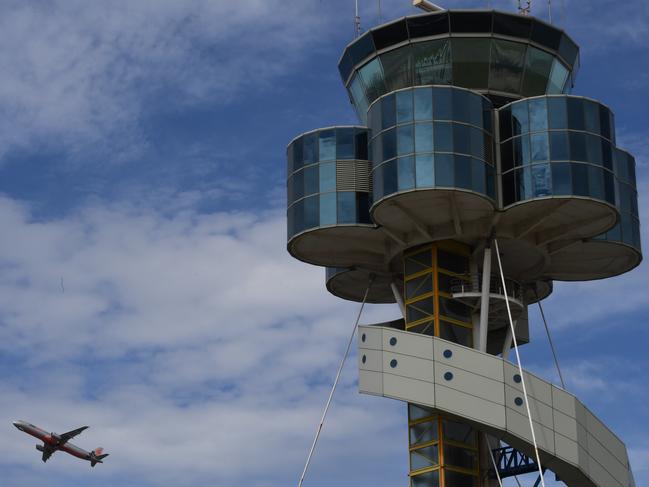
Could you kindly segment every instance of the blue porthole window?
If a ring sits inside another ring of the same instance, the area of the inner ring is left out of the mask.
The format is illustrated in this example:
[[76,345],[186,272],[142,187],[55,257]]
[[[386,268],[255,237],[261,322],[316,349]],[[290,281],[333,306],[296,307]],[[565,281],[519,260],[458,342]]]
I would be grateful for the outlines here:
[[451,381],[453,378],[453,373],[451,372],[446,372],[444,375],[444,379],[447,381]]
[[395,337],[391,337],[389,341],[389,342],[391,346],[395,346],[397,343],[397,339]]
[[520,397],[516,397],[514,403],[518,406],[522,406],[523,404],[523,399]]
[[514,382],[517,383],[521,383],[522,381],[522,379],[520,375],[519,374],[515,374],[513,377]]
[[367,334],[363,333],[361,339],[362,342],[365,342],[366,340],[366,335]]
[[367,359],[365,354],[364,356],[363,354],[362,359],[362,363],[365,364]]
[[448,359],[452,357],[453,353],[450,349],[447,349],[443,351],[443,356]]
[[397,361],[396,359],[392,359],[390,362],[390,367],[392,368],[396,368],[397,366]]

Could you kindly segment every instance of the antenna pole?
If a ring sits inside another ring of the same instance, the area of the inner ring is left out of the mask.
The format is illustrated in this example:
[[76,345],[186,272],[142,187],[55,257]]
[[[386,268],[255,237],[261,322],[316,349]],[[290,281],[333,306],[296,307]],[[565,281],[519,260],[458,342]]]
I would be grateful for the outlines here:
[[355,33],[355,37],[359,37],[361,29],[360,24],[360,18],[359,13],[358,0],[355,0],[355,14],[354,21]]
[[552,17],[552,7],[551,0],[548,0],[548,5],[549,21],[552,25],[553,22]]

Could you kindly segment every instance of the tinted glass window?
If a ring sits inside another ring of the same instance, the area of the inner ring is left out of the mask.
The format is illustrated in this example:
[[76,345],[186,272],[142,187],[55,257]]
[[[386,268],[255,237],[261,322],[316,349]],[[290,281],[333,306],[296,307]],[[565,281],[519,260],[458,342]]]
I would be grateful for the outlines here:
[[574,65],[579,51],[578,46],[564,33],[562,36],[559,48],[559,53],[569,65]]
[[547,94],[559,94],[563,93],[569,73],[568,71],[559,60],[555,58],[552,69],[547,89]]
[[336,214],[337,210],[336,195],[335,193],[329,193],[320,196],[320,226],[331,225],[336,224]]
[[387,160],[395,157],[397,149],[396,144],[396,133],[395,129],[391,129],[383,133],[382,137],[383,155],[382,160]]
[[511,107],[512,113],[512,130],[514,135],[518,135],[530,132],[529,131],[529,119],[527,102],[522,102],[520,103],[516,103]]
[[495,12],[493,18],[493,32],[509,36],[518,37],[525,39],[529,38],[531,31],[531,19],[519,16],[515,16],[502,13]]
[[567,98],[568,116],[568,120],[569,128],[573,130],[584,130],[585,127],[584,118],[583,100],[578,98]]
[[420,88],[414,90],[414,102],[415,120],[432,120],[432,91],[428,88]]
[[350,93],[360,121],[365,119],[368,107],[368,102],[365,93],[364,88],[361,84],[360,76],[356,75],[352,80],[349,87]]
[[604,192],[604,185],[603,170],[600,168],[589,166],[588,169],[588,184],[590,195],[595,198],[602,199],[602,201],[605,197]]
[[434,164],[433,154],[428,155],[416,155],[416,186],[420,188],[423,187],[431,187],[435,185],[434,178]]
[[453,134],[452,127],[451,123],[447,122],[435,122],[434,125],[433,135],[434,139],[434,150],[437,152],[451,152],[453,149]]
[[399,123],[407,122],[413,120],[413,94],[411,90],[405,90],[396,93],[396,99],[397,121]]
[[349,51],[345,51],[345,52],[339,64],[338,69],[339,67],[339,72],[343,81],[346,82],[353,69],[353,62]]
[[408,34],[405,20],[399,20],[397,22],[384,26],[372,31],[375,45],[377,50],[380,50],[408,39]]
[[385,81],[388,91],[392,91],[410,86],[412,86],[412,56],[410,46],[404,46],[404,47],[382,54],[380,58],[383,68],[385,76]]
[[408,154],[414,152],[413,125],[410,124],[397,127],[397,151],[398,155],[403,155]]
[[355,41],[349,48],[353,62],[356,65],[373,52],[374,52],[374,46],[372,37],[370,33],[366,33]]
[[504,109],[500,111],[499,121],[500,125],[500,136],[501,140],[505,140],[509,139],[512,135],[512,130],[511,109]]
[[337,215],[338,223],[356,223],[356,201],[354,192],[336,192],[337,200]]
[[433,470],[435,471],[428,472],[411,477],[411,487],[439,487],[439,470]]
[[292,143],[293,165],[292,170],[296,170],[303,166],[303,138],[299,138]]
[[449,17],[447,12],[443,12],[438,14],[415,17],[411,17],[407,19],[407,24],[410,38],[425,37],[449,32]]
[[585,139],[587,154],[587,161],[592,163],[599,164],[603,164],[602,151],[601,140],[599,136],[594,135],[590,134],[586,134]]
[[[337,129],[335,134],[336,146],[336,159],[355,159],[354,142],[354,129]],[[321,142],[322,145],[322,139]]]
[[503,201],[505,207],[515,202],[515,192],[514,173],[515,172],[511,171],[502,175],[502,183]]
[[435,154],[435,185],[445,187],[454,187],[454,177],[453,156],[448,154]]
[[433,89],[433,111],[435,120],[453,120],[451,90],[440,88],[438,89]]
[[487,38],[470,39],[454,38],[452,41],[453,63],[453,80],[456,85],[468,88],[483,88],[488,85],[490,51],[491,39]]
[[549,125],[550,129],[562,129],[568,127],[567,116],[567,98],[563,97],[549,97],[547,99],[549,115]]
[[485,166],[483,162],[477,159],[471,159],[471,189],[486,195],[486,183]]
[[493,90],[509,92],[519,92],[520,88],[526,49],[525,44],[495,39],[492,44],[491,61],[491,68],[489,86]]
[[455,33],[468,32],[492,32],[492,12],[481,12],[477,11],[469,12],[451,11],[450,16],[451,32]]
[[513,168],[514,163],[513,160],[513,156],[512,141],[509,141],[501,144],[501,163],[502,171],[504,172]]
[[601,135],[611,140],[613,139],[611,120],[609,111],[604,106],[600,106],[600,119]]
[[568,163],[554,163],[552,166],[552,181],[553,193],[556,195],[568,195],[572,194],[572,186],[571,165]]
[[568,134],[565,132],[550,132],[550,159],[553,161],[565,161],[570,159],[570,155],[568,139]]
[[600,122],[599,105],[593,102],[588,100],[584,100],[583,103],[584,115],[585,129],[590,132],[597,134],[600,134]]
[[545,94],[552,67],[553,60],[553,56],[541,50],[530,46],[527,50],[525,65],[525,73],[523,81],[522,91],[525,96],[531,96]]
[[304,136],[303,141],[303,161],[305,165],[313,163],[317,161],[317,146],[318,142],[316,138],[316,134],[309,134]]
[[319,172],[319,192],[323,192],[335,191],[336,181],[336,176],[335,163],[323,163],[325,164],[320,164],[318,168]]
[[355,135],[355,154],[357,159],[364,160],[368,160],[368,136],[366,130],[356,130]]
[[586,146],[586,141],[585,134],[576,132],[570,132],[570,139],[571,159],[577,161],[588,161]]
[[457,155],[454,157],[455,181],[455,186],[461,188],[468,189],[472,189],[472,183],[471,178],[472,174],[471,157]]
[[316,165],[304,169],[304,195],[310,195],[319,192],[319,167]]
[[560,45],[561,37],[561,31],[537,20],[533,23],[531,39],[553,50],[558,50]]
[[328,161],[335,160],[336,156],[336,139],[334,130],[328,130],[319,133],[319,159],[322,161]]
[[400,191],[411,189],[415,187],[415,171],[414,158],[411,156],[398,159],[398,186]]
[[396,103],[394,95],[388,95],[381,100],[382,116],[382,128],[385,129],[394,126],[396,123]]
[[319,196],[312,196],[304,199],[304,228],[311,228],[319,226]]
[[387,91],[384,82],[384,76],[379,58],[375,58],[359,70],[359,73],[363,81],[364,87],[365,85],[367,99],[371,102]]
[[393,160],[386,163],[382,166],[383,188],[383,194],[386,195],[391,194],[397,192],[398,188],[398,177],[396,160]]
[[548,133],[542,133],[540,134],[533,134],[531,137],[532,162],[540,162],[549,160],[549,152]]
[[547,130],[548,126],[548,120],[546,98],[537,98],[529,101],[529,113],[530,131],[534,132]]
[[572,176],[573,194],[581,196],[589,196],[588,177],[588,165],[582,164],[572,164]]
[[432,123],[419,123],[415,125],[415,150],[418,152],[429,152],[433,150],[433,127]]
[[552,192],[552,177],[550,169],[550,164],[536,164],[532,166],[532,180],[534,191],[534,196],[537,197],[551,196]]
[[445,473],[445,485],[451,485],[455,487],[478,487],[478,480],[477,476],[467,474],[454,471],[446,470]]
[[415,83],[420,85],[425,84],[446,84],[451,82],[451,57],[450,44],[448,40],[437,40],[426,42],[413,44],[412,48],[415,79]]

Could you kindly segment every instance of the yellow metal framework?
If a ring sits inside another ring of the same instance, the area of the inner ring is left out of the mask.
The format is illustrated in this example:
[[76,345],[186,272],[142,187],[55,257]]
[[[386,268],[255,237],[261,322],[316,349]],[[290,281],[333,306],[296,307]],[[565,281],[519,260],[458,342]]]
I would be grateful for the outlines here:
[[[464,337],[463,345],[472,346],[472,326],[469,313],[464,320],[444,313],[440,307],[440,299],[444,299],[445,309],[449,308],[448,304],[453,300],[449,283],[455,280],[470,280],[468,269],[470,250],[467,246],[456,242],[444,241],[419,247],[404,254],[404,300],[406,308],[406,330],[446,338],[450,332],[454,337]],[[412,487],[453,487],[446,478],[456,475],[465,476],[477,487],[479,479],[479,452],[478,435],[471,428],[434,413],[426,407],[409,404],[408,410],[409,428],[409,439],[410,483]],[[459,441],[446,431],[454,426],[465,428],[468,433],[465,441]]]

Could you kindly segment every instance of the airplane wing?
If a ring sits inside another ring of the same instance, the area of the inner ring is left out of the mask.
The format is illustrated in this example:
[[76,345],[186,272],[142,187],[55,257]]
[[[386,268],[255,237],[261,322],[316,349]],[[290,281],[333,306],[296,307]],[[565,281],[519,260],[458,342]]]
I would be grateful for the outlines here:
[[77,429],[59,435],[61,444],[65,443],[71,439],[78,435],[86,429],[88,428],[88,426],[84,426]]
[[42,451],[42,461],[45,462],[49,459],[56,450],[56,448],[52,448],[52,447],[46,444],[45,444],[41,451]]

